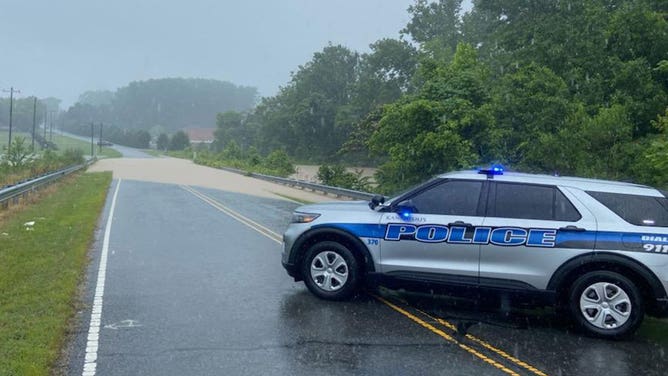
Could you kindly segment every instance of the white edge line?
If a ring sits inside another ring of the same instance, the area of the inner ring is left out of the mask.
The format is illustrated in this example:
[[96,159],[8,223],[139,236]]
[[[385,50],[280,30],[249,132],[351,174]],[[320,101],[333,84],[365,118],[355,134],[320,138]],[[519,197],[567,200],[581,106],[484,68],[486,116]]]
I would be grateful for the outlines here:
[[101,321],[104,288],[105,284],[108,253],[112,222],[117,198],[121,182],[119,177],[113,197],[106,225],[98,273],[96,286],[89,327],[82,376],[94,376],[96,372],[97,358]]

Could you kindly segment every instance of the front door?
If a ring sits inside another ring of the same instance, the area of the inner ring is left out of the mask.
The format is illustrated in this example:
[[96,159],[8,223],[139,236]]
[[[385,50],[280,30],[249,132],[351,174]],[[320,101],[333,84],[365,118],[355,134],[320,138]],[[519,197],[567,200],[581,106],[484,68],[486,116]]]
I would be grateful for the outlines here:
[[382,216],[381,224],[386,226],[385,236],[381,241],[381,264],[382,272],[391,276],[434,279],[447,282],[449,278],[453,278],[458,282],[477,284],[480,246],[473,241],[473,230],[483,224],[483,218],[481,214],[484,209],[479,205],[485,180],[444,180],[405,198],[404,206],[414,208],[411,213],[400,212],[386,213]]

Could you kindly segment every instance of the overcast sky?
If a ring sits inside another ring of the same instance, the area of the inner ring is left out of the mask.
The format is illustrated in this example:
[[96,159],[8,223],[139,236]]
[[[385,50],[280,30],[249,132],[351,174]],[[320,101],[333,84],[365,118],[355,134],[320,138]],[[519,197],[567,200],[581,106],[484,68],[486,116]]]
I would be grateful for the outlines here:
[[22,91],[22,96],[56,96],[69,106],[86,90],[114,90],[132,81],[166,77],[199,77],[231,81],[236,84],[257,87],[262,95],[272,95],[289,80],[291,71],[309,60],[314,52],[320,50],[330,41],[360,51],[366,51],[370,43],[385,37],[397,38],[409,19],[406,9],[414,0],[103,0],[0,0],[0,88],[16,87]]

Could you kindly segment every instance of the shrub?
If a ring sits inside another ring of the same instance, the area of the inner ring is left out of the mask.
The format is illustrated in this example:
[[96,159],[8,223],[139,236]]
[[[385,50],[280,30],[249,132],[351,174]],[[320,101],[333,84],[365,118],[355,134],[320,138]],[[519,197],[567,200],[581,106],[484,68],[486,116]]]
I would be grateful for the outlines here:
[[361,191],[366,191],[370,190],[370,186],[369,177],[362,176],[362,171],[358,170],[354,173],[346,171],[345,167],[341,165],[323,165],[319,167],[317,175],[318,178],[323,184],[343,188]]

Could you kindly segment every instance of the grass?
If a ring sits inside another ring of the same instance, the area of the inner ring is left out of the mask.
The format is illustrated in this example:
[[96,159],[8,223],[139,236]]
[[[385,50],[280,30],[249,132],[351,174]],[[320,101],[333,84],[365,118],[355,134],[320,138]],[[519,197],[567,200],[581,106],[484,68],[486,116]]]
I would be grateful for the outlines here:
[[[85,155],[90,155],[90,142],[77,139],[57,134],[53,134],[53,139],[54,143],[58,146],[59,150],[62,151],[68,149],[79,149],[83,151]],[[114,149],[106,147],[103,147],[101,151],[97,145],[94,146],[94,151],[99,158],[118,158],[122,157],[122,154]]]
[[[79,149],[83,151],[84,155],[90,155],[90,142],[89,142],[53,133],[53,142],[58,146],[58,152],[61,153],[68,149]],[[96,144],[95,146],[95,153],[101,158],[118,158],[123,157],[121,153],[111,148],[103,147],[101,152]],[[8,144],[8,131],[2,130],[4,131],[0,131],[0,151]],[[29,147],[31,144],[31,134],[19,132],[20,133],[12,132],[12,139],[14,140],[18,136],[26,138],[26,143]],[[47,139],[51,139],[47,133]],[[39,151],[39,146],[36,146]]]
[[[9,133],[7,130],[0,130],[0,151],[4,150],[4,148],[8,145]],[[26,139],[27,140],[27,144],[30,145],[31,141],[31,136],[29,133],[17,132],[13,131],[12,134],[12,140],[13,140],[17,137],[22,137]]]
[[192,160],[193,156],[192,151],[180,150],[182,151],[169,151],[165,154],[168,156],[176,158]]
[[276,195],[292,201],[294,201],[303,204],[311,204],[315,203],[315,202],[298,198],[291,196],[275,192],[270,192]]
[[[50,374],[64,344],[69,323],[75,312],[78,290],[87,262],[87,252],[93,239],[95,227],[104,204],[111,177],[110,173],[78,174],[58,183],[52,193],[46,194],[33,205],[23,206],[0,219],[0,375],[46,375]],[[23,223],[34,221],[33,230],[27,230]]]

